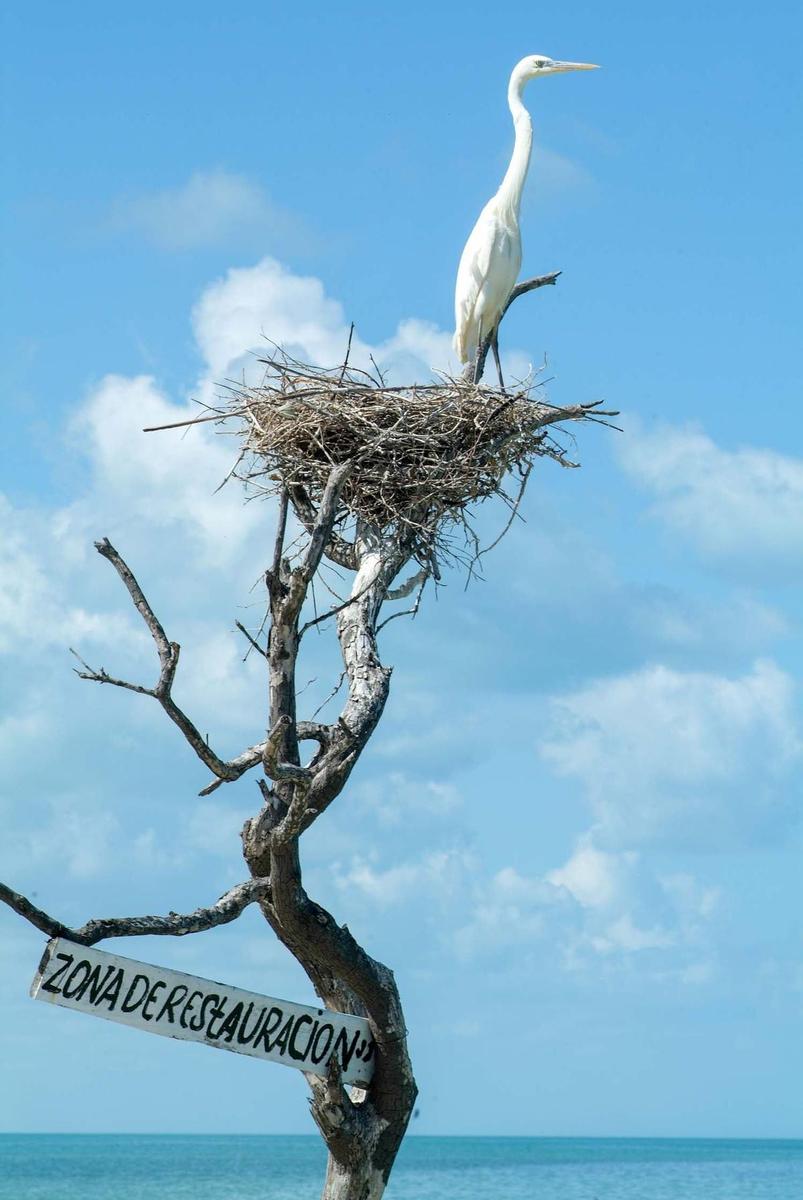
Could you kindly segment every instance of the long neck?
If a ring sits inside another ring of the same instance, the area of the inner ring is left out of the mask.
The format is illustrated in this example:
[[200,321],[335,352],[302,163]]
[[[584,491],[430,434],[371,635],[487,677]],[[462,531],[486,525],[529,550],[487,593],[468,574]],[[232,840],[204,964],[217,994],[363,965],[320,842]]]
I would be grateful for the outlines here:
[[496,195],[511,209],[518,218],[523,188],[529,165],[533,139],[531,118],[522,101],[522,93],[527,79],[514,72],[508,88],[508,102],[513,119],[515,134],[515,143],[509,166]]

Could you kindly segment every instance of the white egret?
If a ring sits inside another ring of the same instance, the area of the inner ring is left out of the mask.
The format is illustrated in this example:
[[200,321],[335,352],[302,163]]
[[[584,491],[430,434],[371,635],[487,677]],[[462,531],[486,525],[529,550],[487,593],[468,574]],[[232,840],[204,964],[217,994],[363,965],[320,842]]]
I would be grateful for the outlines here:
[[484,207],[465,245],[458,268],[455,296],[455,320],[454,349],[461,363],[475,362],[480,346],[490,333],[493,337],[492,346],[500,381],[503,387],[497,340],[497,326],[517,280],[522,254],[519,214],[523,188],[529,165],[532,146],[532,119],[522,100],[522,93],[529,80],[548,74],[594,69],[596,64],[555,61],[544,55],[530,55],[521,60],[512,71],[508,88],[508,102],[514,123],[515,141],[510,163],[498,191]]

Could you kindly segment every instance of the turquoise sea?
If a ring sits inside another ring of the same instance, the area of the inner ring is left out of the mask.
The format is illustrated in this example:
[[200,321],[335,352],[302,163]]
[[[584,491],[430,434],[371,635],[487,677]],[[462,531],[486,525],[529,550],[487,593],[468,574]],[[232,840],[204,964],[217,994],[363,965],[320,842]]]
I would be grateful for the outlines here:
[[[803,1200],[803,1140],[733,1140],[409,1137],[403,1147],[386,1194],[390,1200]],[[324,1155],[318,1137],[127,1135],[0,1135],[0,1200],[274,1200],[317,1200],[323,1179]]]

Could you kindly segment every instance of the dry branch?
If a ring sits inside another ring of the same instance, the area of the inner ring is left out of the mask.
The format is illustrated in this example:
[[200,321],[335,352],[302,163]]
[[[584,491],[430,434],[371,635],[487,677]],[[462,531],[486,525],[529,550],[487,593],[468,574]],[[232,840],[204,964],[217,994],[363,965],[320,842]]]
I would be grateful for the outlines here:
[[75,671],[79,678],[128,690],[155,698],[173,722],[178,727],[197,756],[216,776],[216,781],[202,790],[201,795],[208,795],[224,782],[234,782],[262,759],[263,744],[251,747],[230,761],[222,760],[210,747],[207,740],[172,698],[172,688],[180,656],[180,644],[170,641],[130,568],[106,537],[94,544],[100,555],[111,562],[124,584],[135,606],[151,632],[158,653],[160,664],[159,680],[152,688],[114,677],[103,668],[92,668],[76,652],[72,651],[84,669]]
[[92,945],[105,938],[148,935],[183,936],[207,930],[234,921],[248,905],[265,899],[271,889],[267,878],[254,878],[229,889],[213,906],[198,909],[189,914],[170,913],[166,916],[152,916],[94,919],[75,929],[65,925],[36,906],[23,895],[0,883],[0,900],[49,937],[62,937],[84,945]]
[[472,378],[477,381],[482,379],[487,356],[493,346],[503,319],[513,302],[521,296],[544,286],[555,285],[562,271],[555,271],[542,276],[537,276],[521,282],[515,286],[505,306],[495,327],[484,339],[478,351],[476,360],[471,366]]

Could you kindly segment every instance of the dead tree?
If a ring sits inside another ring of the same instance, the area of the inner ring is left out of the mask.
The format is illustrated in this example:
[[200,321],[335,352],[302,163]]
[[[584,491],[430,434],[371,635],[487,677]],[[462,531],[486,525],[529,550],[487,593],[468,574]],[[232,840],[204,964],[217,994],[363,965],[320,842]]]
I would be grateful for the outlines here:
[[[242,850],[250,877],[210,906],[188,914],[95,920],[71,929],[0,883],[0,899],[45,933],[89,946],[103,939],[146,934],[182,936],[235,920],[249,904],[257,904],[272,930],[301,965],[327,1008],[368,1018],[376,1044],[376,1070],[369,1089],[344,1088],[338,1058],[332,1058],[327,1078],[308,1075],[311,1111],[330,1153],[323,1200],[380,1200],[418,1094],[408,1051],[403,1011],[393,973],[360,945],[350,930],[305,892],[299,856],[300,838],[345,788],[382,715],[392,672],[382,661],[377,634],[389,618],[416,610],[425,582],[440,579],[444,563],[457,560],[474,572],[483,553],[470,520],[471,505],[488,496],[502,497],[514,519],[533,461],[543,455],[572,466],[551,432],[559,423],[607,417],[595,404],[558,409],[546,403],[533,380],[509,394],[455,378],[425,387],[397,388],[346,363],[332,372],[305,366],[278,352],[266,361],[266,377],[260,388],[230,388],[220,407],[200,419],[236,425],[242,449],[237,472],[251,486],[279,497],[275,542],[264,576],[269,620],[266,641],[240,627],[265,660],[268,706],[261,739],[231,760],[221,759],[172,695],[181,647],[169,638],[130,567],[106,538],[95,546],[114,569],[153,639],[159,662],[158,679],[152,687],[117,678],[80,660],[79,677],[155,698],[212,775],[203,795],[254,771],[262,803],[242,831]],[[296,671],[303,634],[326,621],[334,623],[347,689],[340,714],[330,722],[302,719],[297,712]],[[309,617],[305,604],[317,574],[328,560],[354,575],[348,595],[323,614]],[[383,615],[385,607],[415,595],[413,606]],[[506,490],[511,473],[518,476],[518,490],[510,496]]]

